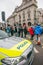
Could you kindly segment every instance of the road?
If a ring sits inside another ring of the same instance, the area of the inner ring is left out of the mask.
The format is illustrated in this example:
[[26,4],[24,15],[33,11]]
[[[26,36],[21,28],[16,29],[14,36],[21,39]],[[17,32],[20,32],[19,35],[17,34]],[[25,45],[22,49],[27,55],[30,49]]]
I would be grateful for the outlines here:
[[37,45],[34,43],[34,45],[35,55],[34,60],[32,65],[43,65],[43,34],[41,37],[41,46]]

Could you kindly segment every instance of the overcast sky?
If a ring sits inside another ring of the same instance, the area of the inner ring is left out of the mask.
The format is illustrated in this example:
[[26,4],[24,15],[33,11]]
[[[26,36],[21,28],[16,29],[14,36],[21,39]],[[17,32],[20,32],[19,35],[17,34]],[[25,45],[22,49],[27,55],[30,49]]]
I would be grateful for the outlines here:
[[[17,5],[20,5],[22,2],[22,0],[0,0],[0,21],[1,19],[1,11],[5,11],[6,15],[6,18],[8,18],[12,13]],[[43,8],[43,0],[37,0],[38,2],[38,4],[39,8]]]

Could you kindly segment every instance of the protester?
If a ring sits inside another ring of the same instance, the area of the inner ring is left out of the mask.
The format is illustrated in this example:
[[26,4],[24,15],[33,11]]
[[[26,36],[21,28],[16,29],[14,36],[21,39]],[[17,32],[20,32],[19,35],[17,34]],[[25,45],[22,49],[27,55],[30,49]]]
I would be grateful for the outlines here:
[[14,33],[17,33],[17,28],[15,24],[14,27]]
[[19,37],[23,37],[23,29],[21,24],[19,24],[19,29],[18,27],[19,30],[18,31]]
[[35,24],[35,31],[34,32],[36,36],[37,34],[37,44],[40,45],[41,43],[41,39],[40,38],[42,31],[42,29],[40,25],[36,23]]
[[14,29],[12,25],[11,27],[11,36],[15,35],[14,34]]
[[[16,32],[17,30],[17,35],[15,36],[20,37],[20,29],[19,31],[20,27],[18,23],[16,23],[16,28],[17,28]],[[15,25],[14,24],[14,26],[15,26]]]
[[17,27],[15,23],[14,28],[14,34],[17,38]]
[[25,34],[23,34],[26,39],[27,31],[26,23],[23,23],[23,33]]
[[7,31],[8,36],[11,36],[11,29],[9,23],[5,29],[6,33]]
[[28,23],[28,29],[27,29],[31,37],[30,39],[33,40],[34,34],[34,30],[32,26],[31,27],[31,23]]
[[3,30],[2,26],[1,28],[0,26],[0,30]]

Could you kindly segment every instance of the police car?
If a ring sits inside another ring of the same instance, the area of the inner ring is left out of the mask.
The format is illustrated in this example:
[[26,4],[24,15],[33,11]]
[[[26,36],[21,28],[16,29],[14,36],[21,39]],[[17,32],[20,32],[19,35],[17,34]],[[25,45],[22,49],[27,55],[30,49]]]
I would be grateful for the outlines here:
[[31,65],[33,61],[34,57],[34,53],[33,44],[28,40],[22,38],[16,37],[12,36],[14,37],[8,37],[6,33],[0,30],[0,65],[29,65],[27,64]]

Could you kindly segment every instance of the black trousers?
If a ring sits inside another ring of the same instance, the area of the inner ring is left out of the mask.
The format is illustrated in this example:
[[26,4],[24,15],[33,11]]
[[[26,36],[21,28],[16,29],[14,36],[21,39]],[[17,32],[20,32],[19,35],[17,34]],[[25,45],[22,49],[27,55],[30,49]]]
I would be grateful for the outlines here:
[[31,35],[31,40],[33,40],[34,35]]

